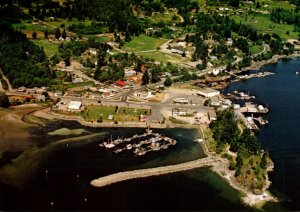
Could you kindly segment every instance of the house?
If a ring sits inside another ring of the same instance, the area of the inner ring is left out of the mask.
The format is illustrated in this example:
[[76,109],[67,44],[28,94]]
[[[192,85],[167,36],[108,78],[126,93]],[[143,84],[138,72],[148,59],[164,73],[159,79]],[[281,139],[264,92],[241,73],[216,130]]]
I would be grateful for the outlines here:
[[38,101],[45,102],[46,100],[46,96],[44,95],[38,94],[36,97],[37,102]]
[[69,106],[68,104],[68,109],[77,110],[79,110],[82,104],[80,101],[70,101]]
[[182,98],[177,98],[173,99],[173,101],[174,103],[187,104],[189,103],[188,99]]
[[124,88],[127,84],[126,82],[119,80],[118,79],[115,83],[116,86],[120,88]]
[[133,70],[132,66],[131,68],[129,67],[124,69],[124,73],[125,77],[128,77],[133,76],[137,74],[138,73],[134,70]]
[[83,79],[81,78],[74,78],[73,81],[74,84],[79,83],[83,83]]
[[211,97],[210,98],[211,106],[220,106],[220,104],[219,99],[215,96]]
[[95,55],[97,55],[97,49],[93,49],[93,48],[89,50],[90,54]]
[[199,95],[207,98],[215,96],[220,94],[220,91],[209,88],[204,88],[206,89],[201,89],[196,93]]
[[140,120],[140,122],[147,122],[148,118],[148,116],[144,115],[141,114],[139,118]]
[[181,54],[180,55],[187,53],[186,52],[186,50],[183,46],[179,45],[175,45],[170,47],[171,49],[171,53]]
[[61,91],[56,91],[54,94],[54,96],[58,97],[59,96],[63,96],[63,92]]
[[228,38],[226,43],[228,46],[232,46],[233,45],[233,41],[232,38]]

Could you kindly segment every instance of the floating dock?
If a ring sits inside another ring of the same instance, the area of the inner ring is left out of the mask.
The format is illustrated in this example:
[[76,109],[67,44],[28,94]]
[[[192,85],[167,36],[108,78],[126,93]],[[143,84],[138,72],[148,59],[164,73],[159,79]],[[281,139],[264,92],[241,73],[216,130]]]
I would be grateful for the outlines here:
[[147,131],[149,132],[139,135],[135,134],[135,135],[129,138],[118,138],[114,140],[112,139],[107,142],[106,142],[99,144],[100,147],[104,147],[105,149],[109,149],[113,150],[114,153],[119,153],[124,151],[131,150],[136,156],[140,156],[144,155],[149,152],[154,151],[158,151],[163,149],[167,149],[170,146],[176,145],[177,141],[171,138],[162,135],[158,133],[152,133],[151,131]]

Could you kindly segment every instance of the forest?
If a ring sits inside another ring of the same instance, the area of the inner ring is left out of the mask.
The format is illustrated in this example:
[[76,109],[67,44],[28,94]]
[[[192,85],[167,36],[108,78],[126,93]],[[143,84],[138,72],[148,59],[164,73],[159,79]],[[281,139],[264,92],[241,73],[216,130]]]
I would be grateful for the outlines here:
[[22,86],[31,87],[37,87],[46,86],[50,85],[52,80],[55,76],[51,71],[45,54],[43,48],[36,45],[27,39],[25,35],[18,31],[13,30],[10,24],[4,23],[0,23],[0,66],[3,73],[7,76],[11,83],[13,87],[18,87]]

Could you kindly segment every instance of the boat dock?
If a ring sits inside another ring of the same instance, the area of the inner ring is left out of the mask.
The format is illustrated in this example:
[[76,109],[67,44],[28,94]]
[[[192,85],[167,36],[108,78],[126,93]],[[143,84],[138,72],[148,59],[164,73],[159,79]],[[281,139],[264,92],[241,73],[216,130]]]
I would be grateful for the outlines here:
[[214,157],[208,157],[200,159],[184,163],[179,164],[160,167],[130,171],[121,172],[113,174],[93,180],[89,183],[93,186],[98,187],[103,187],[116,183],[128,180],[142,178],[167,174],[177,172],[190,170],[198,168],[210,166],[215,163],[217,162],[221,162],[221,160]]
[[103,147],[107,149],[112,149],[114,153],[119,153],[123,151],[130,150],[137,156],[141,156],[144,155],[149,152],[154,151],[158,151],[163,149],[167,149],[170,146],[176,145],[177,141],[171,138],[162,135],[158,133],[151,133],[153,132],[149,130],[145,133],[140,135],[135,134],[135,135],[129,138],[118,138],[114,140],[112,138],[106,142],[99,144],[100,147]]
[[263,119],[262,117],[256,117],[258,118],[254,117],[253,116],[253,120],[257,121],[260,125],[264,125],[268,124],[268,121]]
[[263,105],[258,105],[258,106],[254,104],[250,103],[246,103],[245,106],[240,108],[240,112],[245,113],[260,114],[267,114],[269,112],[268,108],[261,106]]
[[242,80],[246,80],[254,78],[259,78],[268,76],[273,75],[276,73],[270,72],[262,72],[254,74],[246,75],[248,74],[244,75],[240,76],[241,75],[233,75],[232,73],[228,72],[230,74],[236,77],[233,81],[234,82],[240,81]]

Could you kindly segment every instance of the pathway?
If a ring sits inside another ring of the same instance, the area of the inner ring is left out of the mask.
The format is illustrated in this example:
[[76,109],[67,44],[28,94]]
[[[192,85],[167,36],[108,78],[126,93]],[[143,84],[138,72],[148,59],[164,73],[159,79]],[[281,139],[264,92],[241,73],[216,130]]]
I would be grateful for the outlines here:
[[153,168],[130,171],[121,172],[113,174],[103,177],[101,177],[92,181],[91,180],[91,185],[97,187],[103,187],[119,182],[133,179],[142,178],[167,174],[177,172],[185,171],[194,169],[204,167],[210,166],[217,162],[221,162],[221,160],[216,158],[217,157],[207,157],[205,158],[204,158],[188,162],[179,164],[166,166],[162,167]]
[[[5,80],[7,84],[8,88],[8,91],[12,92],[13,90],[13,89],[8,79],[3,73],[0,67],[0,73],[2,76],[3,80]],[[0,91],[2,87],[3,92],[4,90],[4,89],[1,83],[0,84]]]

